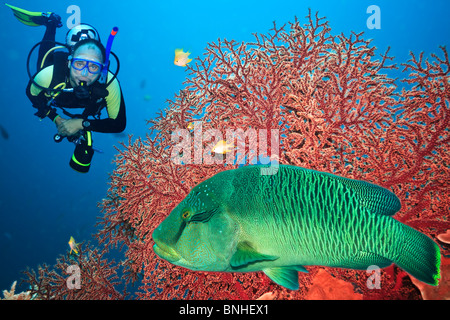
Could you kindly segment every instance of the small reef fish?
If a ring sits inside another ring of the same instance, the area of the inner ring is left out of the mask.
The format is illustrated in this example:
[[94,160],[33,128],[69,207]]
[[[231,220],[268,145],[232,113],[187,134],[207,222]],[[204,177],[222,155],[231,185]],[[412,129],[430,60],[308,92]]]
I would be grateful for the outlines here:
[[313,265],[366,270],[369,266],[374,265],[384,268],[394,263],[419,280],[436,286],[440,277],[440,251],[436,243],[425,235],[391,217],[402,207],[400,201],[395,194],[384,188],[367,182],[349,179],[331,174],[288,165],[280,165],[275,175],[260,175],[261,169],[268,166],[256,165],[223,171],[195,186],[191,191],[153,232],[152,236],[155,242],[153,249],[158,256],[174,264],[193,270],[223,272],[251,272],[262,271],[274,282],[292,290],[299,289],[298,271],[308,272],[304,266]]
[[226,141],[222,140],[221,140],[212,148],[211,152],[222,154],[224,154],[233,150],[234,146],[231,142],[229,145]]
[[190,62],[193,60],[187,57],[190,55],[190,51],[184,52],[183,49],[175,49],[175,55],[174,64],[178,66],[184,67],[185,66]]
[[190,131],[194,130],[194,123],[192,122],[190,122],[187,127],[187,129],[191,130]]
[[78,245],[75,241],[75,240],[72,235],[68,243],[70,247],[70,249],[71,249],[69,254],[72,254],[72,250],[77,256],[78,254]]

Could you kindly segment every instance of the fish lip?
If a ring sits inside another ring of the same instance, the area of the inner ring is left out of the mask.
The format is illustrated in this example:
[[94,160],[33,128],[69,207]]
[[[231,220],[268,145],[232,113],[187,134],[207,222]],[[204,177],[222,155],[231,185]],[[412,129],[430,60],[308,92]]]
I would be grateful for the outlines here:
[[161,258],[173,263],[181,259],[181,257],[175,250],[168,248],[164,246],[162,247],[155,243],[153,247],[154,252]]

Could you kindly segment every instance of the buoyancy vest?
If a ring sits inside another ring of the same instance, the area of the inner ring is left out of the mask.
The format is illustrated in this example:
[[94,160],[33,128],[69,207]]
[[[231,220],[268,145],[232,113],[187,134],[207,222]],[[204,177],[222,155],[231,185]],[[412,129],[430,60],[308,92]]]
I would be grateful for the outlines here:
[[[54,106],[60,108],[64,114],[72,118],[86,118],[89,116],[99,118],[101,111],[106,105],[105,97],[109,94],[105,84],[101,84],[97,81],[89,86],[90,94],[88,98],[82,99],[77,98],[73,92],[65,92],[63,91],[58,94],[54,100]],[[62,83],[68,84],[69,82],[68,54],[61,52],[55,52],[53,59],[53,73],[51,82],[49,87],[54,88]],[[75,114],[68,111],[67,109],[74,109],[77,108],[83,108],[82,113]]]

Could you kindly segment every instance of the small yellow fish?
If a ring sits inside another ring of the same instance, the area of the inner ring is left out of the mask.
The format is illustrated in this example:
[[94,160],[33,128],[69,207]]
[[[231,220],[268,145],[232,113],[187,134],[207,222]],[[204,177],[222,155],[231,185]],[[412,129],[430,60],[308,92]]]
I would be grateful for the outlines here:
[[190,51],[184,52],[183,49],[175,49],[175,56],[174,63],[175,65],[183,67],[187,65],[187,63],[191,62],[192,60],[187,57],[190,55]]
[[68,243],[71,249],[70,253],[68,254],[72,254],[72,251],[74,251],[74,253],[78,255],[78,245],[75,241],[75,240],[72,235]]
[[187,129],[192,130],[194,129],[194,123],[192,122],[190,122],[187,127]]
[[224,154],[233,150],[234,146],[231,142],[231,144],[227,144],[227,142],[223,140],[221,140],[215,145],[211,151],[212,152],[217,153]]

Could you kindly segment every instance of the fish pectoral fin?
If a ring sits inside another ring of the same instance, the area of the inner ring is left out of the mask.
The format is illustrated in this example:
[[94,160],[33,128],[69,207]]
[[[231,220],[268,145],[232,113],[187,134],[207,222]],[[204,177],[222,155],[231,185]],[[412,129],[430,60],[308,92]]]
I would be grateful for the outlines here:
[[290,266],[290,268],[294,268],[295,270],[300,272],[309,273],[309,272],[304,266],[300,265],[296,265],[294,266]]
[[241,268],[251,263],[262,261],[272,261],[277,259],[280,257],[268,255],[260,253],[253,248],[248,242],[243,241],[238,243],[237,250],[232,257],[230,261],[231,267],[236,268]]
[[273,281],[278,284],[291,290],[298,290],[299,288],[298,275],[298,271],[309,272],[302,266],[288,266],[286,267],[278,267],[263,269],[263,272]]

